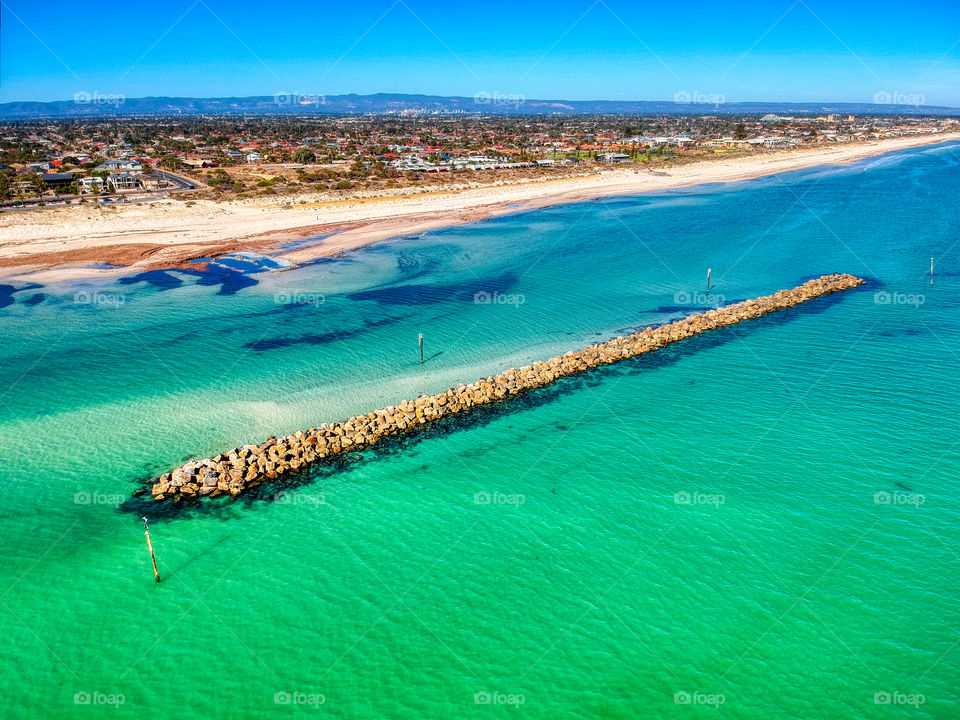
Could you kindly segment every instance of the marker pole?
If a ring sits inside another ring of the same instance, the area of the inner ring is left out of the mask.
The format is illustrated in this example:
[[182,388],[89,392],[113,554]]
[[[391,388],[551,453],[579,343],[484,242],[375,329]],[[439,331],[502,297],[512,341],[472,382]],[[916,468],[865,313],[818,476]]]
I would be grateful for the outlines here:
[[155,575],[155,579],[159,584],[160,579],[150,536],[149,529],[146,516],[142,518],[144,523],[146,540],[152,562]]
[[420,364],[424,364],[424,352],[423,335],[421,332],[418,336],[418,341],[420,352]]

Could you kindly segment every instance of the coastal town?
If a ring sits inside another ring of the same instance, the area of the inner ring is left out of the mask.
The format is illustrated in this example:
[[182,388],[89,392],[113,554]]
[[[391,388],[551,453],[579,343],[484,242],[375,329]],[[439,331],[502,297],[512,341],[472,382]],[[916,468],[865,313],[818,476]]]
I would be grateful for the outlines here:
[[480,185],[543,177],[575,177],[615,165],[651,170],[691,162],[796,148],[816,148],[957,131],[960,121],[952,117],[897,117],[840,115],[566,116],[520,117],[446,115],[407,113],[336,117],[218,117],[36,121],[0,124],[0,203],[5,210],[67,204],[124,202],[159,197],[229,199],[320,192],[343,196],[414,186]]

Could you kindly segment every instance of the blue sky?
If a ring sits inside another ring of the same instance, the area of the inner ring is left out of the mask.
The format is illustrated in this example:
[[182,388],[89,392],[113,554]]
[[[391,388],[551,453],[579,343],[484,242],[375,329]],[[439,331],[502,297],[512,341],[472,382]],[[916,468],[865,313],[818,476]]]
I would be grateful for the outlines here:
[[960,0],[844,2],[840,0],[795,0],[654,2],[633,0],[529,1],[386,0],[354,2],[315,0],[166,0],[160,3],[0,0],[0,100],[63,100],[82,92],[137,96],[152,95],[207,96],[397,92],[471,96],[481,92],[549,99],[673,99],[677,93],[721,95],[728,101],[872,101],[878,93],[919,96],[926,104],[960,106]]

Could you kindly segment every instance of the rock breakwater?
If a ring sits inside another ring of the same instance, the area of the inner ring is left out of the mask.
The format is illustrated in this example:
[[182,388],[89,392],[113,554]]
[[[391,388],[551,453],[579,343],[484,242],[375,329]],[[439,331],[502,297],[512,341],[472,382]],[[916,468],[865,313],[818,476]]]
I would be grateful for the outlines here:
[[314,462],[340,454],[368,448],[387,438],[407,433],[429,422],[550,384],[561,378],[643,354],[707,331],[782,310],[821,296],[853,288],[865,283],[862,279],[846,274],[833,274],[811,280],[795,288],[696,314],[674,322],[597,344],[519,369],[512,369],[467,385],[461,384],[436,395],[426,395],[340,422],[334,422],[279,438],[271,438],[259,445],[246,445],[209,458],[189,462],[154,480],[151,491],[154,500],[188,500],[205,496],[238,495],[259,485],[299,471]]

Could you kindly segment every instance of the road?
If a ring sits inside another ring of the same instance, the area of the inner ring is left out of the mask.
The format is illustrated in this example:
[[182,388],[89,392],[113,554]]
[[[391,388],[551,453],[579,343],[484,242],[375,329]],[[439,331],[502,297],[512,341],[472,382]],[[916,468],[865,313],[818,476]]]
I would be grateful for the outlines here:
[[158,176],[164,180],[176,186],[180,189],[187,190],[192,190],[197,188],[196,183],[188,178],[168,172],[164,170],[154,169],[153,174]]

